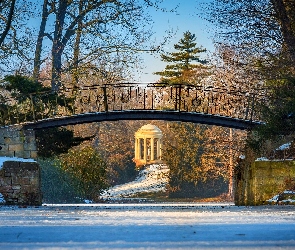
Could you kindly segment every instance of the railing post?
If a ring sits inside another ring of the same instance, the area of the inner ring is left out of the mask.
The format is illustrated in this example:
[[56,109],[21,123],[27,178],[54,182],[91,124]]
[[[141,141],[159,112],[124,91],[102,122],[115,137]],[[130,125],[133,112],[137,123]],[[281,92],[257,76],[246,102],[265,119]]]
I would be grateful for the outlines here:
[[144,87],[144,111],[146,108],[146,92]]
[[106,92],[107,86],[105,85],[101,88],[103,88],[104,100],[105,113],[106,112],[108,112],[108,105],[107,94],[107,90]]
[[182,110],[181,109],[181,96],[182,86],[180,83],[179,88],[178,93],[179,91],[178,96],[178,100],[179,102],[178,107],[178,111]]
[[153,89],[151,92],[152,97],[151,102],[151,109],[154,109],[154,102]]
[[[176,112],[178,109],[178,97],[177,99],[178,93],[178,89],[176,85],[175,90],[175,107],[174,108]],[[174,88],[173,86],[172,88]]]

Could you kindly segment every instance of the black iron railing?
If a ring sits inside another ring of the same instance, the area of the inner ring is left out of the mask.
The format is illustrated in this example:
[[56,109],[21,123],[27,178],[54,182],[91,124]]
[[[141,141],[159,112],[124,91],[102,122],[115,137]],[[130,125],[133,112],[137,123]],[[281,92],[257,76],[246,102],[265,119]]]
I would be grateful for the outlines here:
[[242,91],[238,89],[215,88],[210,86],[197,86],[181,84],[174,85],[170,85],[158,83],[143,84],[131,83],[122,83],[118,84],[111,84],[84,86],[77,88],[63,88],[57,93],[47,92],[37,93],[33,93],[28,96],[22,96],[21,101],[11,97],[4,98],[1,103],[0,110],[0,117],[2,125],[20,123],[18,122],[35,121],[52,117],[66,116],[94,112],[105,112],[122,110],[173,110],[183,112],[195,112],[223,116],[227,116],[247,120],[260,120],[259,113],[259,107],[266,99],[266,95],[265,90]]

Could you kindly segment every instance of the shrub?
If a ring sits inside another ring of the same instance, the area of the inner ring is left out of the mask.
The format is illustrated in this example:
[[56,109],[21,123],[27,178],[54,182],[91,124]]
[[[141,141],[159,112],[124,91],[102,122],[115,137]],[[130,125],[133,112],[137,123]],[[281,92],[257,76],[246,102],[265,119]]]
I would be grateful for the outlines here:
[[76,181],[67,173],[62,169],[58,163],[58,160],[49,159],[43,160],[39,159],[38,162],[41,168],[41,187],[43,198],[43,203],[76,203],[80,201],[78,197],[79,195],[74,184]]

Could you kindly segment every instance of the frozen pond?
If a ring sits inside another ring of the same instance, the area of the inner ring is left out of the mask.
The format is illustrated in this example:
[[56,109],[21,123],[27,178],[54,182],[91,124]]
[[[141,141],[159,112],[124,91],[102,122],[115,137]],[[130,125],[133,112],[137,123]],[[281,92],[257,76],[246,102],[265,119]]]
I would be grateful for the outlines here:
[[0,206],[0,249],[114,249],[295,249],[295,206],[287,206],[237,207],[231,204],[169,203],[144,204],[103,204],[73,205],[45,205],[41,207],[32,207],[24,208]]

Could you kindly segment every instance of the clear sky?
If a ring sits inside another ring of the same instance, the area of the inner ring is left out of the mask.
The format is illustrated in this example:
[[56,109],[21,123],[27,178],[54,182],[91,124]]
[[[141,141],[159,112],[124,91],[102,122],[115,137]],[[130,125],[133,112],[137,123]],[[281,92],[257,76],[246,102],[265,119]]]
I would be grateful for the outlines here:
[[[185,31],[189,31],[197,36],[197,44],[209,50],[213,51],[212,37],[212,33],[209,28],[211,25],[198,15],[202,12],[201,5],[211,1],[209,0],[164,0],[162,7],[169,9],[177,8],[175,13],[164,12],[152,10],[150,14],[154,21],[154,29],[155,35],[151,38],[159,42],[162,41],[167,31],[172,30],[176,33],[163,48],[165,52],[170,52],[175,51],[173,45],[177,43],[182,38]],[[144,63],[143,64],[144,68],[142,73],[137,75],[134,80],[140,82],[154,82],[159,79],[159,76],[153,74],[153,72],[164,70],[166,64],[160,60],[160,54],[154,53],[151,55],[147,54],[143,54]]]

